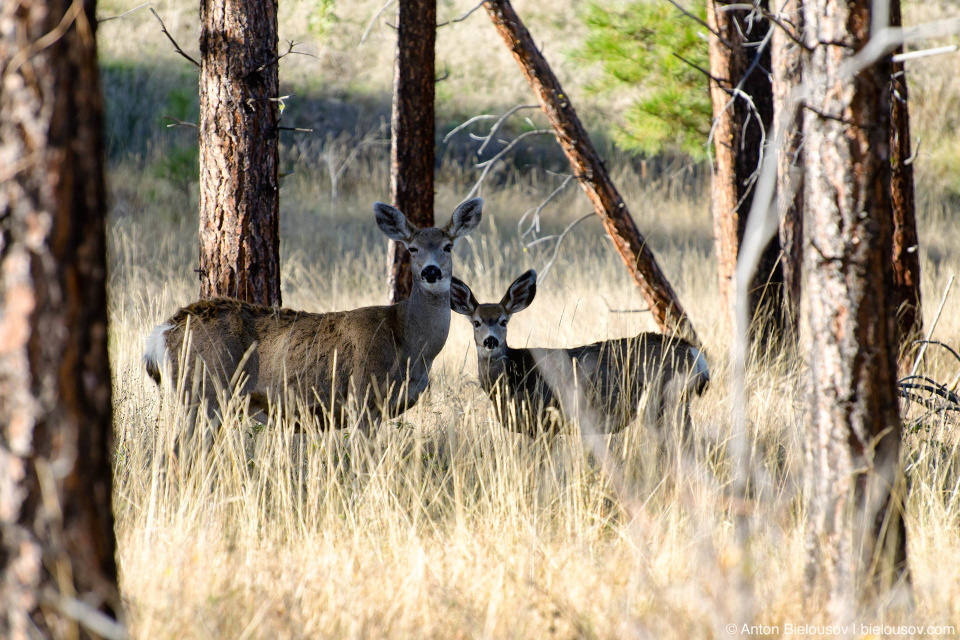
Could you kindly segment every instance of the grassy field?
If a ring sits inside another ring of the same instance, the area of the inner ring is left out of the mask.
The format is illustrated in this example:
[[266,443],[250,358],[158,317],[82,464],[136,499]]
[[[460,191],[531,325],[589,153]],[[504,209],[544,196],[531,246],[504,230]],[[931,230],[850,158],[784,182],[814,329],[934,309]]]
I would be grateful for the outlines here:
[[[683,469],[656,465],[656,436],[642,421],[600,443],[609,449],[614,468],[604,469],[575,434],[550,442],[528,440],[501,429],[477,381],[472,333],[465,318],[454,316],[450,338],[433,371],[430,391],[413,410],[383,428],[369,444],[350,432],[297,432],[283,419],[263,430],[244,418],[235,400],[213,453],[179,478],[160,461],[183,419],[146,376],[139,359],[149,329],[196,297],[196,153],[189,129],[164,129],[160,116],[196,117],[195,75],[163,39],[152,16],[144,10],[101,25],[100,38],[109,116],[112,362],[115,370],[116,506],[122,588],[132,635],[137,638],[302,638],[341,637],[488,638],[598,637],[687,638],[818,636],[817,630],[796,627],[827,623],[824,612],[803,610],[802,373],[799,357],[759,358],[746,377],[747,430],[762,490],[748,506],[726,500],[732,478],[727,446],[734,431],[727,355],[731,344],[720,318],[708,201],[709,175],[678,161],[651,161],[645,178],[637,162],[608,147],[598,123],[618,117],[618,102],[584,92],[591,72],[567,54],[582,34],[575,1],[515,3],[599,138],[617,183],[705,343],[714,378],[709,391],[692,405],[693,423],[703,442]],[[281,190],[284,305],[317,312],[384,302],[386,241],[374,224],[371,202],[388,199],[388,151],[378,124],[389,108],[393,32],[381,23],[357,46],[370,18],[382,5],[377,2],[281,3],[281,35],[318,57],[290,56],[280,66],[292,123],[317,132],[283,139],[284,170],[294,169]],[[960,633],[960,458],[957,417],[910,409],[905,454],[910,490],[906,512],[915,603],[857,614],[856,637],[871,635],[861,624],[922,625],[921,638]],[[631,281],[596,219],[587,219],[566,239],[532,306],[510,322],[511,345],[564,346],[656,329]],[[913,63],[909,68],[913,105],[925,322],[932,327],[949,280],[960,271],[960,184],[957,179],[960,55]],[[509,283],[527,267],[542,270],[554,254],[552,240],[527,249],[516,231],[519,218],[559,185],[560,156],[543,141],[495,172],[484,189],[484,219],[479,230],[456,247],[456,272],[484,302],[500,298]],[[442,135],[464,117],[532,101],[521,78],[482,11],[440,32],[438,68],[450,71],[438,94]],[[443,221],[469,190],[478,173],[467,161],[474,143],[458,138],[440,147],[444,159],[438,175],[437,217]],[[184,49],[196,52],[195,5],[174,0],[154,5]],[[544,213],[540,237],[549,236],[591,209],[574,185]],[[960,294],[954,289],[947,297],[932,336],[956,347],[960,336]],[[943,349],[931,349],[922,371],[956,387],[960,366]],[[927,1],[905,5],[911,22],[959,15],[952,3]],[[102,16],[119,14],[138,3],[118,0],[99,3]],[[460,15],[474,3],[441,2],[441,17]],[[357,148],[335,184],[330,178]],[[746,545],[738,541],[738,522],[746,525]]]

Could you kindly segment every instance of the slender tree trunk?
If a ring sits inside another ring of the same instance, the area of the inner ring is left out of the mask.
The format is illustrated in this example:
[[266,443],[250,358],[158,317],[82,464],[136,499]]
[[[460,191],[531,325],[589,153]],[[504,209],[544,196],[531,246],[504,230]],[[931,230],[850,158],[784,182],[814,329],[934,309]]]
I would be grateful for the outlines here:
[[277,0],[201,0],[200,138],[200,298],[227,296],[266,305],[280,305],[277,97],[279,93],[277,55]]
[[[707,13],[708,24],[723,37],[723,42],[714,34],[709,35],[710,74],[722,82],[710,81],[715,121],[715,169],[712,182],[712,206],[720,288],[726,322],[732,327],[736,294],[736,264],[753,198],[753,185],[762,155],[765,133],[771,130],[773,121],[773,93],[769,77],[770,61],[770,23],[763,19],[751,19],[751,12],[743,9],[722,11],[726,4],[735,4],[727,0],[709,0]],[[765,336],[779,336],[783,326],[783,278],[779,260],[779,241],[775,237],[764,250],[748,296],[749,312],[754,325]],[[732,94],[737,86],[750,100]],[[767,9],[767,0],[761,0],[760,8]]]
[[[409,221],[420,228],[434,226],[434,185],[435,139],[434,111],[435,75],[436,0],[400,0],[398,4],[398,38],[391,124],[391,198],[394,205],[405,214]],[[389,270],[388,281],[390,303],[408,298],[412,290],[412,279],[409,253],[402,244],[391,240],[388,255]]]
[[[0,281],[0,637],[15,639],[42,637],[92,637],[92,633],[76,619],[78,609],[118,631],[116,616],[120,614],[112,507],[112,447],[111,384],[107,340],[104,150],[102,139],[102,101],[97,63],[95,2],[74,3],[69,0],[22,0],[0,4]],[[48,41],[59,25],[67,26],[52,42]]]
[[[892,63],[891,90],[891,126],[890,149],[892,171],[891,182],[891,199],[893,222],[893,303],[896,310],[898,346],[901,352],[909,348],[911,342],[922,333],[922,324],[919,255],[916,223],[912,152],[909,119],[907,82],[903,62]],[[890,5],[891,26],[897,27],[902,26],[900,0],[891,0]],[[894,53],[902,52],[901,46]]]
[[[793,341],[798,335],[802,273],[802,256],[803,168],[802,146],[803,111],[793,91],[801,85],[802,47],[781,28],[774,28],[771,56],[773,78],[774,110],[774,134],[782,137],[777,159],[777,200],[779,220],[779,239],[782,252],[781,263],[784,286],[784,329]],[[803,22],[798,0],[786,0],[779,13],[780,21],[790,28],[795,37],[802,38]]]
[[851,77],[843,75],[844,64],[868,42],[871,0],[807,0],[804,4],[805,40],[811,48],[802,73],[810,88],[804,125],[805,196],[804,200],[805,264],[804,292],[810,331],[806,332],[809,403],[807,443],[809,597],[826,597],[828,610],[835,621],[850,621],[858,600],[886,589],[905,568],[906,549],[902,515],[903,481],[899,458],[901,433],[896,390],[896,353],[894,311],[887,285],[891,276],[890,162],[889,63],[878,63]]
[[650,248],[636,226],[622,198],[616,189],[567,95],[508,0],[489,0],[484,6],[534,91],[581,186],[588,195],[608,234],[631,273],[660,328],[667,333],[674,332],[696,344],[698,340],[696,333],[671,286],[662,272]]

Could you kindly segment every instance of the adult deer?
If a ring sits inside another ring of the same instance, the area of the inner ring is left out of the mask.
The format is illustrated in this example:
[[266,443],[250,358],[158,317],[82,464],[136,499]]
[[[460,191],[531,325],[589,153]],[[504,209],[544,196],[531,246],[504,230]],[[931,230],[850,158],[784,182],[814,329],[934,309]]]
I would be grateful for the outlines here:
[[[477,197],[458,206],[448,224],[441,228],[416,229],[397,208],[379,202],[374,204],[377,223],[384,235],[405,245],[410,252],[414,286],[410,298],[396,304],[320,314],[261,306],[224,298],[200,301],[182,308],[150,334],[144,358],[148,374],[159,384],[162,377],[168,377],[174,388],[180,388],[193,414],[204,401],[212,418],[223,399],[235,389],[250,398],[251,409],[269,413],[272,408],[295,401],[300,408],[320,417],[322,425],[347,426],[348,409],[357,409],[358,426],[366,432],[384,416],[393,417],[413,406],[426,388],[431,366],[447,339],[450,321],[450,289],[454,242],[479,226],[483,201]],[[192,434],[195,418],[188,418],[188,430]]]
[[636,417],[644,392],[652,394],[657,420],[663,419],[664,403],[682,400],[691,393],[702,394],[709,381],[709,369],[701,351],[685,340],[656,333],[641,333],[634,337],[602,341],[578,347],[558,349],[510,348],[506,342],[507,324],[514,314],[527,308],[536,296],[536,271],[529,270],[514,281],[499,303],[479,304],[468,286],[454,277],[451,286],[451,304],[453,311],[468,317],[473,324],[481,385],[493,402],[504,426],[534,437],[540,430],[556,431],[577,411],[567,403],[572,399],[582,398],[601,423],[595,426],[602,432],[615,432],[623,429]]

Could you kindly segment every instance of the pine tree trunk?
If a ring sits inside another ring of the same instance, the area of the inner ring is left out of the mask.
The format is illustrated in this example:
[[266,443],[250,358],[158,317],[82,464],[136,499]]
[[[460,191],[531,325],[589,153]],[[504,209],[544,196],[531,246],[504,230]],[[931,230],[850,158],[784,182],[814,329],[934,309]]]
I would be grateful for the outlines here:
[[[798,333],[801,294],[802,266],[803,159],[801,146],[803,122],[803,112],[793,91],[801,84],[802,47],[781,28],[774,28],[771,56],[774,100],[774,135],[783,135],[777,159],[777,201],[779,221],[779,237],[782,254],[781,263],[784,285],[784,330],[795,340]],[[788,26],[796,37],[802,37],[803,23],[798,0],[786,0],[779,13],[780,21]]]
[[[891,181],[891,200],[893,220],[893,285],[894,307],[897,311],[897,334],[899,350],[903,351],[909,348],[911,342],[921,334],[922,328],[919,255],[916,222],[912,151],[909,118],[907,81],[903,63],[892,63],[891,90],[891,127],[890,148],[892,172]],[[891,0],[890,7],[891,26],[897,27],[902,25],[900,0]],[[901,46],[894,53],[902,52]]]
[[[398,4],[398,38],[391,124],[391,201],[415,225],[421,228],[434,226],[434,185],[435,139],[434,113],[435,67],[436,0],[400,0]],[[391,240],[388,255],[389,272],[388,277],[389,299],[392,303],[406,299],[412,291],[412,279],[409,253],[402,244]]]
[[616,189],[567,95],[508,0],[489,0],[484,5],[495,26],[533,89],[580,184],[589,197],[609,236],[638,286],[656,321],[664,332],[677,334],[697,344],[697,335],[670,284],[662,272],[648,244],[637,228],[622,198]]
[[[712,182],[712,207],[720,289],[726,321],[732,328],[736,295],[736,264],[753,198],[753,178],[760,164],[765,132],[769,131],[773,122],[773,94],[768,72],[770,68],[770,42],[766,38],[771,26],[767,20],[749,20],[751,12],[743,10],[721,11],[722,6],[733,3],[726,0],[709,0],[707,14],[709,25],[723,37],[725,43],[712,33],[709,37],[710,74],[723,82],[710,81],[714,118],[715,169]],[[780,335],[783,327],[783,278],[779,260],[779,241],[775,237],[765,248],[748,293],[749,314],[754,323],[753,330],[760,329],[764,337]],[[737,86],[751,99],[752,105],[742,97],[731,95]],[[759,7],[767,9],[767,0],[762,0]]]
[[[65,608],[82,606],[117,630],[120,612],[112,508],[112,410],[107,328],[104,153],[102,138],[103,109],[97,63],[95,2],[74,3],[70,0],[24,0],[0,4],[0,69],[4,78],[0,94],[0,283],[0,637],[15,639],[39,637],[92,637]],[[68,28],[52,42],[42,43],[64,23]]]
[[281,305],[279,250],[278,140],[277,0],[200,0],[201,33],[200,112],[200,298],[226,296],[266,305]]
[[896,353],[894,311],[886,284],[890,282],[892,234],[889,187],[890,172],[889,153],[890,125],[889,92],[890,64],[878,63],[850,78],[841,74],[845,63],[868,42],[871,0],[807,0],[804,6],[805,40],[811,48],[802,73],[810,88],[804,125],[804,163],[805,167],[804,232],[807,237],[804,253],[804,290],[809,328],[805,335],[808,372],[807,478],[808,482],[808,596],[825,599],[833,621],[849,621],[859,599],[886,589],[905,567],[906,551],[902,514],[903,480],[899,459],[901,430],[896,389]]

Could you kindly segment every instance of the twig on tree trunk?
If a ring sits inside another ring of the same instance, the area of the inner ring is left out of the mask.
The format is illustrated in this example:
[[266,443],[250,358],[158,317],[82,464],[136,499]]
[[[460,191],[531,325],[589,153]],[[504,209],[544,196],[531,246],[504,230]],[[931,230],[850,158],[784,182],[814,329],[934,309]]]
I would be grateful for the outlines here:
[[799,38],[795,32],[780,20],[775,13],[753,4],[738,3],[719,6],[716,10],[725,12],[739,10],[744,10],[754,12],[762,16],[783,30],[788,37],[802,48],[810,53],[813,49]]
[[166,125],[167,128],[180,127],[187,127],[195,129],[198,129],[198,124],[196,123],[184,121],[170,116],[163,116],[162,115],[163,119],[171,121],[171,123]]
[[162,32],[174,46],[174,51],[183,57],[199,68],[201,67],[200,63],[198,62],[192,57],[183,51],[179,45],[169,32],[166,27],[163,21],[155,10],[151,6],[150,11],[160,23]]

